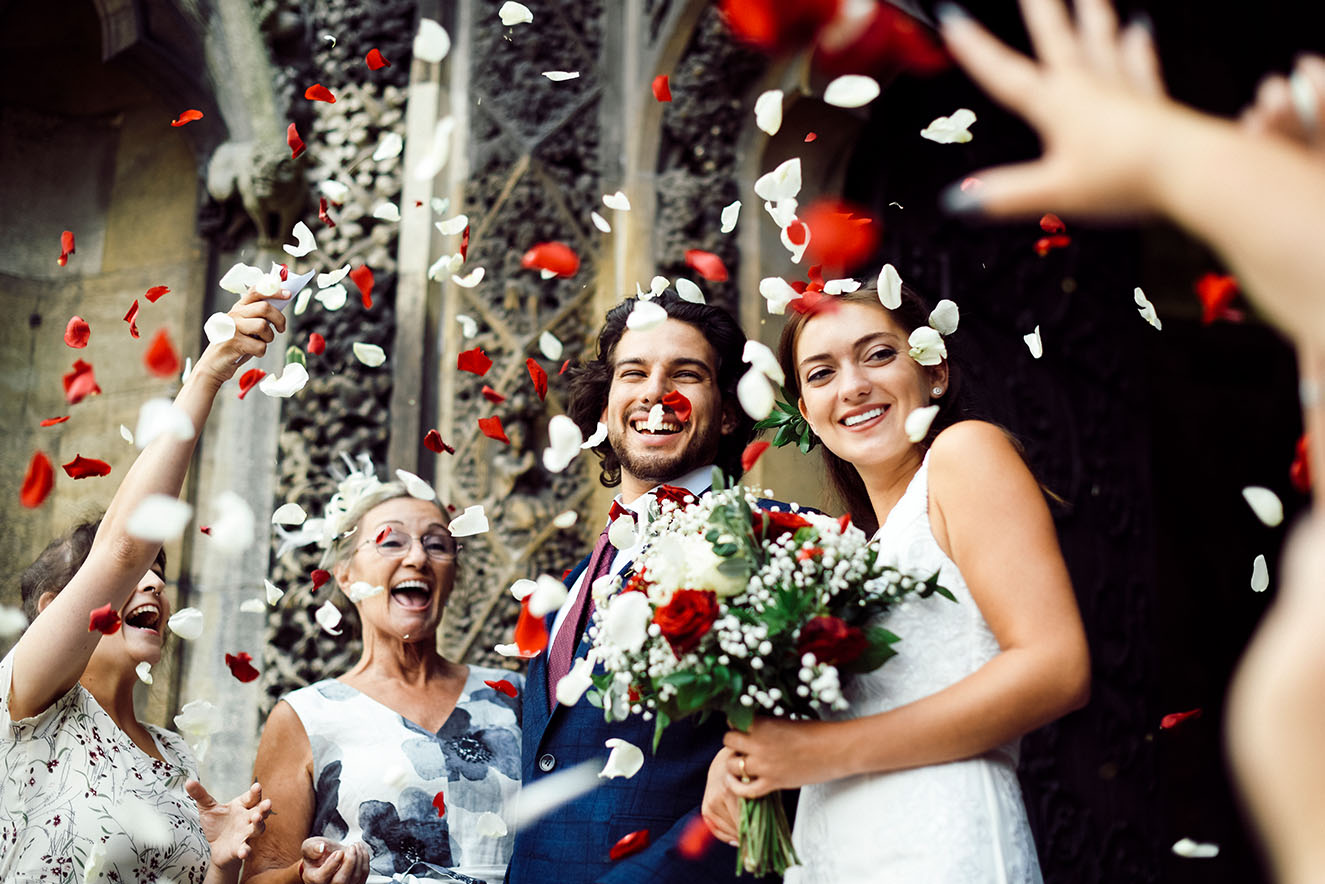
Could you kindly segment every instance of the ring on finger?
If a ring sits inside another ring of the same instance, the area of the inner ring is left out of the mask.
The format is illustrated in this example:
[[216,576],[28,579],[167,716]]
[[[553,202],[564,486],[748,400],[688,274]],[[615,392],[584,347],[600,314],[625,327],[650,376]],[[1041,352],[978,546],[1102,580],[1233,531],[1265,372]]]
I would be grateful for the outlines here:
[[742,783],[750,784],[751,780],[747,772],[747,761],[746,756],[740,756],[739,758],[740,778]]

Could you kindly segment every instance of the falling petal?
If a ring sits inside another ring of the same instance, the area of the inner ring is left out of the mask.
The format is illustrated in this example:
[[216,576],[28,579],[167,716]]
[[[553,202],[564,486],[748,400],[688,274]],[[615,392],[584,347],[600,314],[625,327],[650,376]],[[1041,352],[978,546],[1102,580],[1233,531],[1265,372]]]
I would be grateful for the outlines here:
[[132,536],[141,540],[166,542],[181,537],[192,514],[192,506],[172,496],[161,494],[152,494],[142,500],[130,516],[126,525],[126,531]]
[[485,269],[482,267],[475,267],[471,272],[462,277],[460,276],[452,275],[452,280],[455,284],[464,288],[474,288],[481,282],[485,275]]
[[484,418],[478,418],[477,423],[482,434],[487,437],[510,445],[510,441],[503,429],[500,418],[495,416]]
[[241,613],[265,614],[268,606],[262,599],[256,598],[244,600],[240,605],[239,609]]
[[877,289],[880,301],[885,307],[891,310],[897,309],[901,304],[901,291],[902,281],[894,266],[889,263],[884,265],[880,272],[877,283]]
[[922,137],[940,144],[963,143],[971,142],[973,136],[968,130],[970,125],[976,121],[976,116],[974,112],[965,108],[960,108],[948,117],[939,117],[935,119],[920,133]]
[[1040,359],[1043,353],[1043,348],[1040,333],[1040,327],[1038,324],[1032,332],[1022,337],[1033,358]]
[[306,150],[306,145],[297,130],[296,124],[292,122],[288,125],[286,137],[287,144],[291,151],[291,160],[296,159]]
[[541,75],[554,82],[562,82],[579,78],[580,72],[554,71],[544,71]]
[[552,417],[548,423],[549,447],[543,451],[543,463],[550,472],[562,472],[579,452],[584,441],[582,433],[577,424],[568,416],[559,414]]
[[484,684],[497,692],[509,697],[514,698],[518,696],[518,692],[514,685],[505,679],[495,681],[491,680],[485,680]]
[[1040,228],[1045,232],[1051,234],[1059,234],[1065,232],[1066,227],[1063,221],[1055,213],[1047,213],[1041,217],[1039,224]]
[[761,372],[772,382],[779,385],[785,384],[785,375],[775,355],[769,347],[754,339],[749,339],[745,344],[742,355],[742,360]]
[[662,324],[668,317],[667,311],[661,306],[651,301],[641,301],[636,303],[627,318],[627,328],[636,331],[643,331],[654,328]]
[[399,156],[403,150],[403,140],[400,135],[391,131],[384,134],[372,155],[372,159],[377,162],[382,162],[393,159]]
[[237,398],[241,400],[245,398],[249,391],[259,383],[263,378],[267,376],[267,372],[261,369],[254,368],[246,371],[241,375],[238,382],[239,388],[239,392]]
[[864,106],[874,100],[880,93],[880,87],[877,81],[870,77],[856,74],[850,74],[837,77],[831,81],[825,89],[823,100],[826,104],[844,108],[855,108]]
[[566,529],[574,526],[578,520],[578,513],[573,510],[568,510],[560,513],[552,519],[552,524],[559,529]]
[[218,516],[211,522],[209,535],[211,543],[224,553],[236,554],[245,550],[251,546],[254,540],[255,520],[252,510],[244,499],[234,492],[227,490],[220,493],[215,500],[214,507]]
[[929,316],[929,324],[941,334],[945,336],[953,334],[957,330],[959,323],[959,310],[956,304],[947,298],[939,301]]
[[90,612],[88,632],[98,632],[104,635],[112,635],[120,630],[122,623],[120,616],[109,603]]
[[71,372],[63,375],[62,379],[67,401],[71,404],[76,404],[89,395],[96,395],[101,393],[101,388],[96,383],[92,365],[80,359],[73,364]]
[[202,635],[204,627],[204,617],[202,611],[193,607],[186,607],[176,612],[168,619],[167,624],[170,630],[180,638],[184,640],[195,640]]
[[1216,844],[1197,842],[1189,838],[1183,838],[1172,845],[1172,851],[1175,855],[1185,858],[1202,859],[1218,857],[1219,848]]
[[585,450],[595,448],[606,439],[608,430],[606,424],[599,420],[594,433],[580,446]]
[[556,809],[598,787],[601,782],[597,776],[598,762],[593,759],[568,768],[524,783],[519,791],[511,824],[517,830],[526,827]]
[[328,287],[316,293],[313,297],[328,311],[336,311],[344,307],[347,302],[348,292],[344,286],[337,284]]
[[1283,506],[1277,495],[1270,489],[1258,486],[1249,486],[1242,489],[1242,495],[1259,520],[1268,527],[1275,527],[1282,523],[1284,516]]
[[775,402],[776,394],[767,376],[755,367],[743,375],[737,386],[737,397],[744,411],[755,420],[763,420],[771,413]]
[[462,336],[467,339],[473,338],[477,333],[478,329],[476,321],[468,315],[462,314],[457,314],[456,319],[461,328]]
[[307,100],[331,103],[336,103],[336,96],[328,89],[319,83],[309,86],[305,91],[304,96]]
[[699,304],[705,304],[706,300],[703,292],[698,285],[687,279],[678,277],[675,282],[675,288],[679,297],[683,300]]
[[176,727],[183,736],[200,762],[205,758],[210,736],[222,729],[223,723],[220,711],[216,706],[204,700],[193,700],[183,706],[173,720]]
[[217,312],[211,315],[204,325],[204,333],[208,341],[213,344],[229,340],[236,335],[236,324],[233,318],[226,313]]
[[58,417],[40,420],[40,426],[44,428],[57,425],[65,422],[70,419],[70,415],[66,415]]
[[508,27],[523,23],[533,22],[533,16],[531,10],[523,4],[512,0],[506,0],[499,9],[498,14],[502,24]]
[[1162,322],[1158,316],[1154,306],[1149,300],[1139,286],[1134,289],[1134,300],[1139,310],[1140,315],[1144,319],[1157,330],[1162,330]]
[[651,87],[653,95],[658,102],[672,102],[672,97],[668,75],[663,74],[657,76],[653,79]]
[[415,180],[429,181],[438,175],[448,162],[455,125],[454,117],[448,115],[439,120],[433,131],[429,149],[424,159],[419,162],[414,171]]
[[848,278],[830,280],[824,283],[823,292],[828,295],[837,295],[854,292],[860,288],[861,284],[859,280]]
[[728,280],[728,272],[721,258],[715,254],[701,250],[692,249],[685,252],[685,263],[693,269],[704,279],[711,282],[722,282]]
[[531,357],[526,360],[526,366],[536,393],[540,400],[545,400],[548,388],[548,380],[547,371],[533,358]]
[[53,487],[54,479],[54,474],[52,466],[46,455],[39,451],[34,453],[26,471],[21,488],[20,501],[25,508],[36,508],[44,501]]
[[290,255],[297,258],[302,257],[317,249],[316,241],[313,233],[304,222],[300,221],[294,225],[292,233],[296,240],[296,245],[292,246],[288,244],[282,246],[283,250]]
[[535,589],[528,596],[528,605],[530,614],[536,617],[543,617],[560,609],[568,599],[568,587],[560,580],[547,574],[540,574],[535,582]]
[[147,447],[153,440],[162,435],[168,435],[181,441],[187,441],[195,437],[196,429],[190,417],[166,398],[156,398],[147,401],[140,407],[136,430],[132,435],[140,449]]
[[481,376],[485,375],[492,364],[492,360],[485,354],[481,348],[476,347],[458,354],[457,363],[458,370],[469,372]]
[[180,368],[181,363],[178,354],[173,345],[166,328],[161,328],[152,339],[144,355],[144,362],[150,373],[158,377],[172,377]]
[[153,677],[151,673],[151,663],[147,661],[140,661],[135,668],[136,675],[142,683],[149,685],[153,684]]
[[401,216],[399,208],[396,204],[389,202],[383,202],[376,207],[373,212],[373,217],[391,223],[398,222]]
[[242,683],[248,683],[257,679],[261,673],[252,665],[252,655],[246,652],[242,652],[234,655],[228,653],[224,654],[225,663],[230,670],[233,677]]
[[446,57],[451,47],[451,41],[447,32],[437,21],[422,17],[419,22],[419,28],[413,41],[412,48],[413,56],[422,61],[430,63],[439,63]]
[[67,265],[68,257],[75,253],[75,238],[72,231],[64,230],[61,235],[61,254],[57,260],[57,264],[62,267]]
[[742,205],[741,201],[737,200],[724,207],[721,212],[721,223],[720,232],[726,234],[734,230],[738,222],[740,210]]
[[287,502],[276,509],[272,515],[271,520],[273,524],[295,527],[302,525],[307,518],[307,514],[297,502]]
[[188,109],[183,112],[175,119],[171,121],[170,125],[177,128],[185,125],[190,122],[201,119],[205,116],[201,111],[194,109]]
[[337,636],[341,634],[340,623],[342,619],[341,612],[328,600],[321,605],[315,612],[315,619],[319,626],[329,634]]
[[623,191],[619,190],[613,194],[605,195],[602,198],[603,204],[608,208],[620,211],[630,211],[631,207],[629,200]]
[[782,105],[785,94],[780,90],[775,90],[764,91],[756,100],[754,110],[757,127],[771,136],[776,135],[782,123]]
[[637,538],[634,518],[628,515],[622,515],[612,522],[608,532],[609,541],[617,550],[628,549],[635,545]]
[[357,604],[367,599],[385,592],[385,587],[381,585],[375,585],[362,581],[357,581],[352,583],[346,592],[346,594],[351,603]]
[[67,324],[64,335],[64,340],[68,347],[78,349],[85,348],[90,338],[90,325],[79,316],[73,316]]
[[539,351],[549,360],[555,361],[561,358],[563,351],[563,343],[554,335],[548,331],[543,331],[540,335],[538,341]]
[[474,830],[480,837],[493,838],[500,838],[508,834],[508,827],[499,815],[490,811],[481,812],[474,822]]
[[904,424],[904,428],[908,439],[914,443],[919,443],[925,438],[933,421],[941,408],[937,404],[915,409],[908,414]]
[[597,229],[604,233],[611,233],[612,228],[609,222],[601,215],[596,211],[591,211],[591,221]]
[[415,474],[408,471],[397,469],[396,476],[405,487],[411,497],[427,501],[432,501],[436,499],[436,493],[430,484]]
[[435,453],[439,454],[444,451],[450,454],[455,454],[455,449],[451,446],[446,444],[436,429],[429,429],[425,435],[423,442],[424,446]]
[[140,336],[136,323],[136,319],[139,312],[139,300],[135,299],[122,320],[129,324],[129,330],[131,337],[136,339]]
[[272,375],[263,378],[258,384],[258,389],[264,394],[273,398],[289,398],[303,389],[308,382],[309,376],[305,366],[299,362],[293,362],[287,364],[280,376]]
[[801,189],[801,166],[799,158],[793,158],[784,162],[770,172],[757,179],[754,188],[755,193],[764,200],[775,202],[796,197]]
[[387,358],[383,349],[379,346],[371,343],[355,342],[352,346],[353,354],[358,361],[369,367],[377,367],[383,364]]
[[644,762],[644,753],[640,748],[621,738],[609,738],[604,745],[611,750],[608,760],[599,774],[599,778],[631,778],[642,769]]
[[132,432],[125,425],[121,424],[120,427],[120,434],[122,439],[130,444],[134,444],[134,437]]
[[1264,592],[1269,587],[1269,578],[1267,562],[1264,555],[1257,555],[1254,560],[1253,569],[1250,585],[1252,590],[1256,592]]
[[275,606],[286,593],[269,580],[264,578],[265,601],[268,606]]
[[760,294],[765,298],[769,314],[780,315],[785,314],[787,304],[801,296],[787,281],[780,277],[769,277],[761,280],[759,287]]
[[85,458],[77,454],[72,461],[61,465],[65,472],[73,479],[81,479],[91,477],[99,477],[107,475],[111,472],[111,467],[107,462],[90,458]]
[[449,528],[451,535],[457,538],[471,536],[486,533],[489,529],[489,524],[482,505],[467,506],[462,514],[451,520]]
[[219,287],[228,292],[238,295],[244,295],[248,289],[255,287],[262,278],[266,275],[260,268],[244,264],[240,262],[233,265],[225,274],[218,283]]
[[770,442],[761,440],[748,443],[741,456],[741,464],[743,472],[748,472],[763,454],[770,446]]
[[385,67],[390,67],[391,63],[385,59],[379,49],[375,48],[369,50],[365,58],[365,62],[370,70],[375,71]]
[[1196,708],[1191,710],[1182,712],[1168,714],[1163,717],[1160,723],[1160,729],[1165,730],[1173,728],[1189,720],[1201,718],[1203,710],[1200,708]]
[[565,243],[553,241],[538,244],[526,251],[522,257],[521,266],[527,269],[535,269],[554,276],[571,277],[578,271],[580,264],[579,256]]

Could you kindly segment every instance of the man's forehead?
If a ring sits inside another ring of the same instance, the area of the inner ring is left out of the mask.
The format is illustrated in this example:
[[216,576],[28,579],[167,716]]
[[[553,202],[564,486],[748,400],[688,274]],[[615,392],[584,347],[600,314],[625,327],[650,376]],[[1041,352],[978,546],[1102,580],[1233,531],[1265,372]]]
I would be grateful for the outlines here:
[[709,341],[699,329],[689,323],[670,318],[657,326],[643,330],[626,329],[612,353],[613,366],[626,362],[654,364],[689,362],[702,364],[712,370],[715,362],[715,352]]

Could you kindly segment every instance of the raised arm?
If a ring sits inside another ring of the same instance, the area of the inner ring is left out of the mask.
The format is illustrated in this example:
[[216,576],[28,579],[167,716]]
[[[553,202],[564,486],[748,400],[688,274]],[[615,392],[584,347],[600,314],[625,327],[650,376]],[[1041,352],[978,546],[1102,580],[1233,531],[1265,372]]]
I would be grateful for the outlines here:
[[1107,217],[1149,213],[1163,213],[1217,250],[1259,305],[1288,333],[1302,342],[1325,348],[1325,301],[1316,289],[1325,272],[1325,249],[1320,248],[1319,231],[1325,228],[1325,167],[1308,149],[1184,107],[1165,97],[1148,29],[1136,23],[1120,30],[1107,0],[1077,0],[1075,23],[1059,0],[1022,0],[1021,7],[1039,62],[1010,50],[960,9],[948,3],[939,9],[944,39],[957,61],[994,99],[1022,117],[1039,133],[1044,150],[1039,160],[975,172],[983,186],[965,191],[950,189],[944,196],[949,208],[1000,217],[1036,215],[1051,211],[1066,215]]
[[[158,553],[161,543],[139,539],[128,534],[127,521],[141,502],[151,494],[178,495],[198,437],[185,441],[170,433],[162,433],[144,449],[125,476],[108,507],[84,565],[33,622],[15,647],[10,702],[11,716],[16,719],[38,714],[70,689],[80,678],[101,636],[89,630],[89,613],[107,604],[117,611],[128,599]],[[248,357],[261,356],[275,336],[269,322],[279,331],[285,328],[285,318],[270,300],[250,291],[229,311],[238,329],[231,339],[207,347],[175,399],[175,406],[187,415],[200,433],[219,388]]]

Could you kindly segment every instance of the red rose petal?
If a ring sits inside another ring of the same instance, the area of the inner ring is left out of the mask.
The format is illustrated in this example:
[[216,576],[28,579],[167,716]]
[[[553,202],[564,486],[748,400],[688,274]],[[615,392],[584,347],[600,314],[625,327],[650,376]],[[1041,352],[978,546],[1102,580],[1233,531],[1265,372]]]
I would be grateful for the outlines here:
[[167,286],[162,285],[160,286],[153,286],[146,291],[144,296],[149,302],[154,303],[163,296],[171,291]]
[[521,601],[521,611],[514,632],[514,642],[523,656],[532,657],[546,648],[548,641],[548,632],[543,618],[532,615],[528,609],[528,596]]
[[690,401],[681,392],[673,390],[664,395],[661,400],[661,404],[671,409],[681,423],[687,422],[693,410]]
[[261,369],[255,368],[246,371],[240,376],[239,383],[239,392],[237,398],[244,399],[248,392],[266,376],[267,372]]
[[459,252],[462,262],[467,260],[467,252],[469,247],[471,226],[467,224],[462,234],[459,248]]
[[139,332],[135,322],[139,311],[139,300],[135,299],[123,319],[129,326],[130,336],[136,339],[139,338]]
[[548,375],[536,359],[531,357],[526,360],[527,369],[533,383],[536,392],[540,400],[544,400],[548,389]]
[[210,537],[212,531],[210,526],[199,526],[199,532]]
[[67,230],[62,232],[61,237],[61,253],[57,261],[58,266],[66,266],[68,260],[68,256],[74,254],[75,250],[75,241],[73,232]]
[[761,440],[752,442],[745,448],[741,456],[741,460],[742,470],[746,472],[750,470],[760,457],[770,446],[770,442]]
[[158,377],[170,377],[179,372],[181,365],[180,358],[171,341],[167,329],[162,327],[154,336],[144,356],[144,363],[152,374]]
[[70,417],[69,414],[61,417],[46,419],[41,421],[40,424],[41,428],[52,426],[68,421]]
[[1063,233],[1050,236],[1042,237],[1036,241],[1034,248],[1037,255],[1042,257],[1048,254],[1049,251],[1070,245],[1071,237]]
[[336,225],[329,213],[328,200],[324,197],[319,199],[319,208],[318,217],[327,228],[335,228]]
[[517,696],[517,689],[508,681],[504,679],[497,681],[485,680],[485,685],[509,697],[513,698]]
[[423,442],[424,446],[435,453],[439,454],[443,452],[450,454],[455,454],[455,449],[451,446],[446,444],[443,440],[439,432],[435,429],[430,429],[425,435]]
[[336,103],[336,96],[328,89],[319,83],[317,83],[305,89],[304,98],[315,101],[322,101],[328,103]]
[[1185,712],[1173,713],[1164,716],[1161,721],[1160,726],[1161,729],[1170,729],[1190,719],[1199,718],[1202,714],[1202,708],[1196,708]]
[[652,82],[652,92],[656,100],[660,102],[672,102],[672,96],[670,88],[668,75],[657,75]]
[[375,71],[385,67],[390,67],[391,63],[383,57],[379,49],[373,48],[366,54],[365,61],[370,70]]
[[457,365],[459,370],[473,373],[480,376],[484,375],[492,365],[492,361],[478,346],[470,350],[464,351],[458,354]]
[[256,680],[260,674],[258,670],[252,666],[252,656],[246,652],[241,652],[235,655],[225,654],[225,662],[234,677],[243,684]]
[[43,452],[37,451],[33,456],[25,473],[20,494],[20,503],[27,508],[35,508],[41,505],[53,487],[54,477],[53,469],[49,460]]
[[769,52],[780,52],[803,46],[810,46],[815,42],[820,31],[837,13],[842,0],[726,0],[722,0],[720,9],[723,20],[736,38]]
[[699,274],[704,279],[711,282],[722,282],[728,280],[728,272],[722,260],[716,255],[710,252],[692,249],[685,252],[685,263]]
[[287,129],[287,144],[291,150],[291,160],[296,159],[303,153],[306,148],[305,143],[298,133],[296,124],[292,122]]
[[102,392],[94,377],[93,367],[88,363],[80,359],[75,361],[70,373],[63,375],[62,380],[67,400],[71,404],[76,404],[89,395],[96,395]]
[[374,284],[374,277],[370,268],[366,265],[362,265],[350,271],[349,276],[360,290],[362,302],[365,309],[372,309],[372,292]]
[[804,138],[804,143],[810,143],[814,142],[817,138],[817,134],[812,131],[806,134]]
[[321,355],[325,352],[326,346],[325,338],[320,334],[316,332],[312,332],[309,336],[307,347],[307,351],[314,355]]
[[89,625],[89,632],[97,631],[104,635],[112,635],[120,629],[121,619],[118,613],[113,609],[109,603],[90,612]]
[[488,418],[479,418],[477,422],[481,432],[489,438],[509,444],[509,440],[504,432],[499,416],[493,416]]
[[810,229],[811,238],[807,248],[812,263],[852,269],[871,256],[878,242],[880,227],[867,211],[838,200],[822,200],[814,203],[801,214],[801,219]]
[[279,263],[275,266],[279,267],[279,277],[281,282],[287,281],[289,276],[289,269],[287,264]]
[[495,403],[500,403],[505,401],[506,397],[499,393],[489,386],[485,384],[482,388],[481,393],[488,401]]
[[331,579],[331,575],[329,571],[319,568],[312,571],[310,576],[312,583],[312,591],[315,592],[324,585]]
[[521,263],[524,268],[551,272],[560,277],[571,277],[579,270],[580,259],[572,249],[565,243],[553,241],[540,243],[527,250],[522,257]]
[[812,67],[830,77],[846,74],[873,73],[880,81],[900,71],[929,76],[950,66],[950,59],[931,30],[907,14],[887,3],[874,4],[867,21],[860,17],[853,23],[854,35],[848,39],[835,41],[831,47],[819,44],[812,58]]
[[1051,234],[1059,234],[1065,232],[1066,228],[1064,223],[1055,213],[1046,213],[1040,220],[1039,224],[1041,229],[1045,232]]
[[1309,433],[1303,433],[1296,445],[1295,456],[1290,468],[1290,481],[1294,488],[1303,494],[1309,494],[1312,486],[1309,453],[1311,437]]
[[613,845],[609,852],[610,860],[616,861],[645,849],[650,843],[649,830],[645,829],[632,832],[624,836]]
[[677,842],[678,854],[691,861],[700,859],[717,840],[704,820],[702,816],[693,816],[687,822]]
[[86,458],[76,454],[75,459],[61,466],[72,479],[81,479],[91,477],[98,477],[108,475],[111,471],[111,467],[107,462],[90,458]]
[[838,518],[839,532],[845,532],[851,523],[851,516],[849,512]]
[[432,804],[437,810],[438,817],[444,816],[445,812],[445,799],[444,792],[440,791],[435,794],[432,800]]
[[1229,307],[1240,287],[1233,276],[1207,273],[1196,281],[1194,288],[1203,306],[1202,323],[1207,325],[1219,320],[1238,321],[1242,319],[1242,312]]
[[170,125],[177,128],[195,120],[202,119],[204,115],[201,111],[194,109],[188,109],[180,114],[178,118],[171,121]]
[[90,325],[80,317],[75,315],[68,321],[64,335],[64,341],[71,348],[80,349],[86,347],[90,337]]
[[563,363],[558,371],[558,375],[564,374],[570,364],[571,361],[568,357]]

